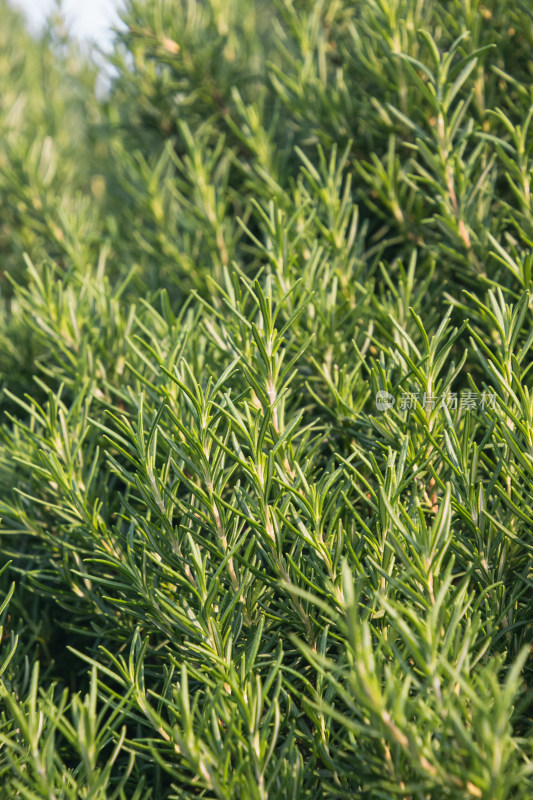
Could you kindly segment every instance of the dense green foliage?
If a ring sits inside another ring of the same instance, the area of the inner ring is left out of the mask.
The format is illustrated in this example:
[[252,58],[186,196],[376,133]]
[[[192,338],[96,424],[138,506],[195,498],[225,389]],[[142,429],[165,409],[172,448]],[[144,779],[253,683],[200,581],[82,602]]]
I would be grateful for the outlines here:
[[[123,800],[198,797],[225,800],[364,798],[371,800],[525,800],[533,795],[533,671],[530,655],[533,627],[533,300],[531,292],[533,256],[533,16],[530,0],[231,0],[129,0],[111,58],[114,78],[105,97],[95,92],[96,72],[56,28],[34,41],[17,15],[0,0],[0,540],[3,569],[0,578],[0,798]],[[391,394],[395,405],[377,407],[378,391]]]

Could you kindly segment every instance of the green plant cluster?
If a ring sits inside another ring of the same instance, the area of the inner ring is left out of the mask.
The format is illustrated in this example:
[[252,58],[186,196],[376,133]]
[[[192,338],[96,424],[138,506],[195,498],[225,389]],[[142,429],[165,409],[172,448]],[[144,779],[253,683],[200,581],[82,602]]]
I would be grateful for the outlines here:
[[27,33],[19,16],[0,0],[0,549],[0,798],[122,800],[289,800],[525,800],[533,794],[533,394],[531,372],[533,345],[533,15],[530,0],[127,0],[111,57],[112,78],[105,93],[95,91],[97,72],[57,25],[38,39]]

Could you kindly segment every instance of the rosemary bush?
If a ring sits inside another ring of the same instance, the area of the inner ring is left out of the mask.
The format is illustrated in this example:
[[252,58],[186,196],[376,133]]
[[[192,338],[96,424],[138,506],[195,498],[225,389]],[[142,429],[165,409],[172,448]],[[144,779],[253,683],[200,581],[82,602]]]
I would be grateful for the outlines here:
[[533,196],[533,13],[527,0],[266,0],[128,0],[112,54],[113,78],[105,97],[95,94],[95,70],[57,25],[33,40],[14,11],[0,0],[0,308],[0,496],[2,568],[0,576],[0,798],[123,800],[206,798],[220,800],[310,799],[525,800],[533,794],[532,664],[533,602],[533,358]]

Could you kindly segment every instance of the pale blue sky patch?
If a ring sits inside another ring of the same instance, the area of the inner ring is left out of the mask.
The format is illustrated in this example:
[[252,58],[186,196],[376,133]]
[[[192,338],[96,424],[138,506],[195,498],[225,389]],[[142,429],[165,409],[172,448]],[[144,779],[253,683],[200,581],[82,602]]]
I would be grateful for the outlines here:
[[[97,95],[105,92],[114,71],[96,47],[104,51],[111,50],[113,38],[113,27],[123,26],[118,13],[119,9],[123,5],[123,0],[63,0],[60,4],[62,13],[72,36],[79,40],[84,50],[90,53],[94,62],[99,67],[99,76],[96,86]],[[31,31],[37,33],[42,29],[46,21],[58,8],[57,0],[10,0],[11,4],[24,12],[28,21],[28,26]]]
[[[121,4],[120,0],[64,0],[61,4],[62,11],[73,35],[83,42],[94,42],[104,49],[109,48],[112,38],[112,26],[120,24],[118,9]],[[11,0],[11,4],[25,11],[30,27],[34,30],[39,30],[47,18],[57,7],[55,0]]]

